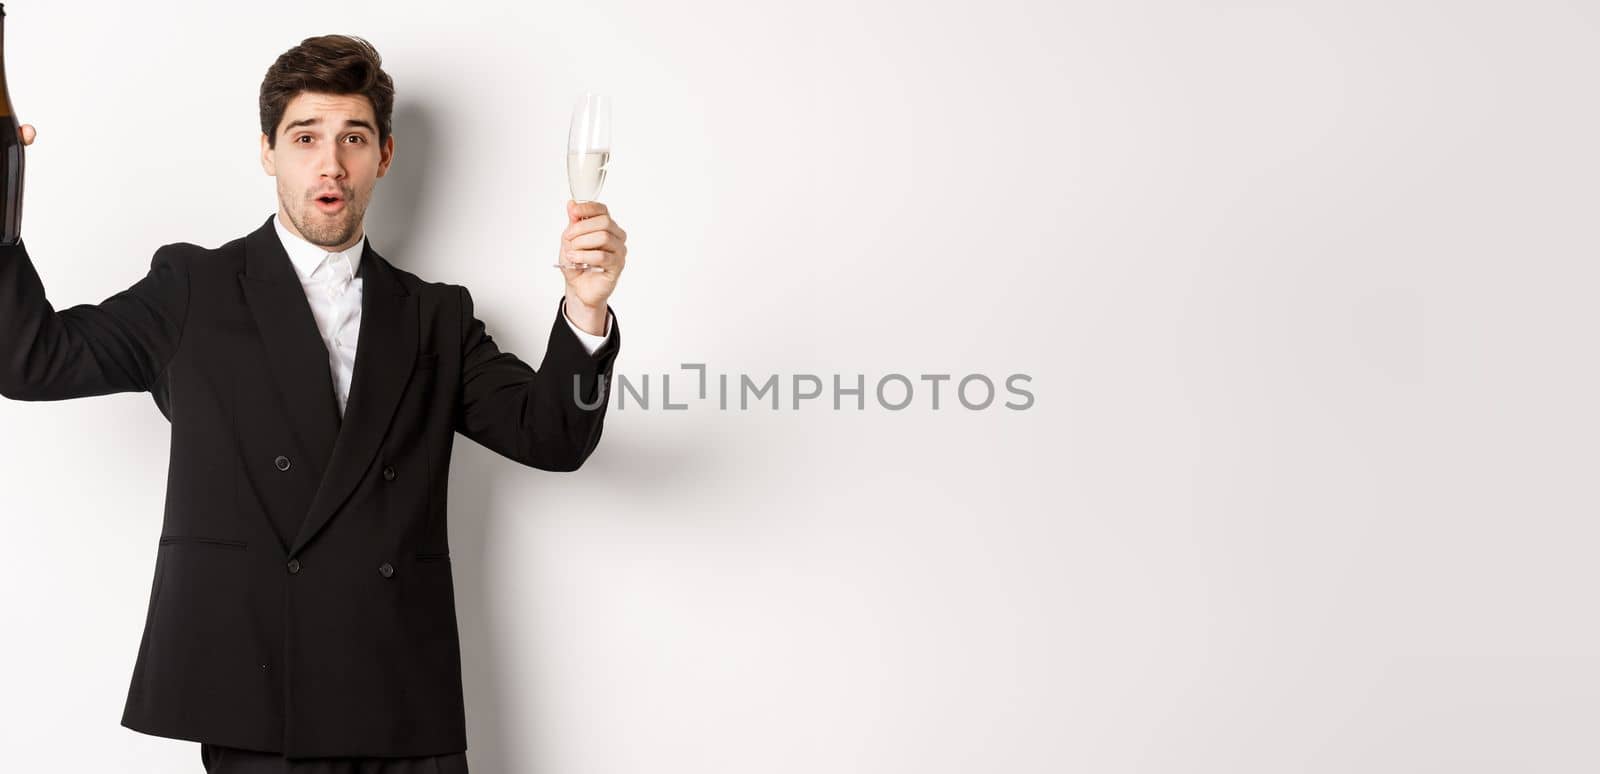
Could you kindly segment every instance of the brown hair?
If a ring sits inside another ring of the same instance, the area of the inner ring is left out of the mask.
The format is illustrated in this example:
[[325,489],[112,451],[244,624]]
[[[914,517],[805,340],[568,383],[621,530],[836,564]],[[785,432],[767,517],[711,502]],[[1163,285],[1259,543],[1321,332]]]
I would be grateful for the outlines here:
[[373,108],[377,122],[380,148],[391,133],[394,96],[393,80],[381,67],[381,58],[374,46],[362,38],[343,35],[327,35],[308,38],[279,56],[268,70],[260,88],[259,105],[262,132],[268,137],[269,147],[275,147],[275,132],[289,102],[302,91],[340,95],[358,94],[367,97]]

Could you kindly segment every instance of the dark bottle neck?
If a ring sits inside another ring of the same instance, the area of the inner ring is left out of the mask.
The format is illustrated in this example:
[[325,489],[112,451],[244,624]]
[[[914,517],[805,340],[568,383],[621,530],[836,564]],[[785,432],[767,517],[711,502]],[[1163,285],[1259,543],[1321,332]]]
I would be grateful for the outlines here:
[[6,75],[4,61],[4,15],[4,5],[0,2],[0,117],[7,117],[12,116],[14,112],[9,96],[9,91],[6,81]]

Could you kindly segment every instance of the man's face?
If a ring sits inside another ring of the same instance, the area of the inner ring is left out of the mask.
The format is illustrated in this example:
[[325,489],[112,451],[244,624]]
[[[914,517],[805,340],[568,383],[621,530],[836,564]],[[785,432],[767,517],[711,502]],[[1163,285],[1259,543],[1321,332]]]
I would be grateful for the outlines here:
[[266,135],[261,136],[261,162],[266,173],[275,177],[281,213],[286,223],[303,238],[332,252],[353,246],[362,236],[362,222],[378,177],[384,176],[392,160],[394,143],[392,135],[379,147],[376,118],[370,101],[364,96],[300,92],[289,102],[277,128],[275,148],[269,147]]

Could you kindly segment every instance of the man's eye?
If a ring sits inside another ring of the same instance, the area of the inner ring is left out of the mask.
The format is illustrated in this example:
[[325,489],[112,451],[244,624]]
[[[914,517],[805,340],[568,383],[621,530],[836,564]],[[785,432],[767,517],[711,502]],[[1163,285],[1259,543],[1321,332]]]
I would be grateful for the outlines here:
[[349,135],[346,139],[353,139],[364,142],[364,138],[358,135]]
[[298,142],[301,140],[308,140],[312,138],[308,135],[302,135],[295,138],[295,141]]

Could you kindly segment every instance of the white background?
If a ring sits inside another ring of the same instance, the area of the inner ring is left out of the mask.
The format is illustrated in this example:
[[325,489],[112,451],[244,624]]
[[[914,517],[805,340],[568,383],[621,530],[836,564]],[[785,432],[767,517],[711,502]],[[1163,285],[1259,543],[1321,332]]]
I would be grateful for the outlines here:
[[[614,95],[616,149],[604,198],[629,234],[629,266],[612,301],[626,335],[617,373],[654,381],[651,410],[614,409],[598,452],[572,476],[525,469],[458,438],[450,498],[473,770],[538,774],[1594,771],[1600,696],[1595,615],[1600,368],[1595,357],[1598,16],[1587,3],[777,2],[18,2],[7,4],[6,63],[15,106],[42,134],[28,154],[25,236],[56,308],[101,300],[142,277],[157,246],[181,240],[213,247],[255,229],[275,208],[274,186],[257,165],[257,87],[275,56],[309,35],[343,31],[372,39],[397,83],[396,160],[366,220],[374,246],[423,278],[468,285],[499,344],[537,364],[562,287],[552,261],[565,215],[564,144],[571,99],[587,88]],[[148,596],[166,484],[167,426],[147,394],[54,403],[0,402],[0,746],[7,771],[199,772],[198,745],[135,734],[118,725]],[[682,362],[755,377],[1029,373],[1034,407],[972,411],[921,392],[907,410],[831,410],[831,396],[791,409],[719,410],[714,399],[662,411],[660,374],[675,372],[674,401],[691,398]]]

